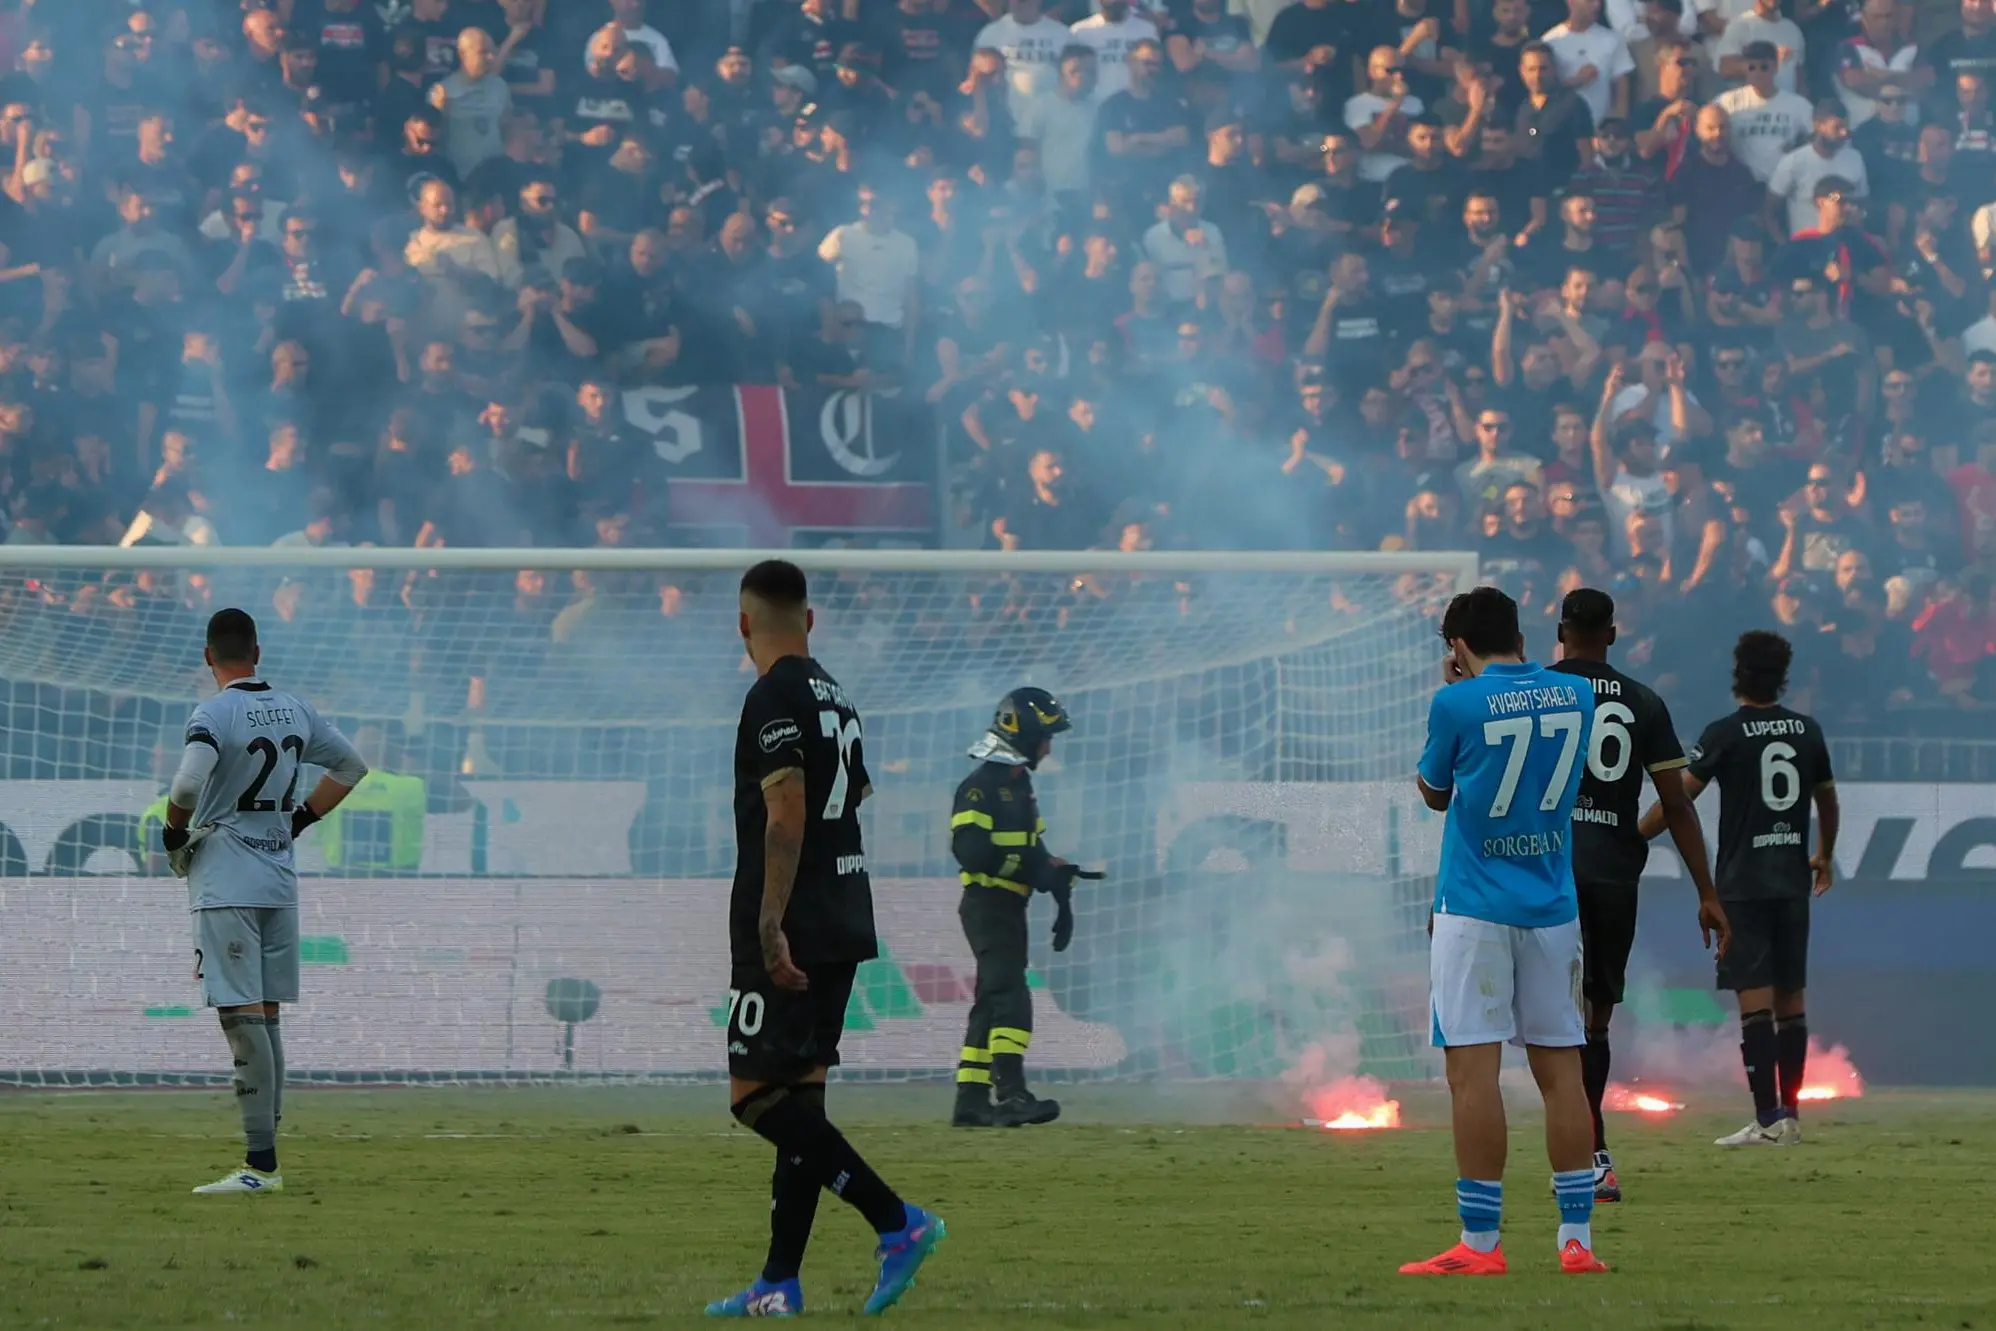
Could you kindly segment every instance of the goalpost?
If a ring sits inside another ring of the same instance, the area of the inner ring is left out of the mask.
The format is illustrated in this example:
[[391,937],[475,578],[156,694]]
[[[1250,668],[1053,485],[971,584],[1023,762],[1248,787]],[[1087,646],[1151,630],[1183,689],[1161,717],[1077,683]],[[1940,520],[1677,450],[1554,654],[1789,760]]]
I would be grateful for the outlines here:
[[1436,623],[1448,596],[1475,584],[1474,554],[135,548],[0,545],[0,1083],[47,1085],[224,1080],[195,982],[184,887],[148,848],[190,706],[213,689],[200,659],[205,617],[230,604],[258,617],[266,674],[342,724],[375,769],[347,807],[300,840],[304,994],[291,1020],[294,1079],[327,1082],[709,1077],[723,1071],[733,734],[749,675],[735,627],[739,573],[767,553],[795,560],[812,574],[815,653],[858,701],[876,793],[865,819],[884,955],[863,969],[847,1018],[845,1077],[943,1076],[955,1063],[974,969],[958,928],[946,812],[999,697],[1028,682],[1057,692],[1076,720],[1037,780],[1052,849],[1110,875],[1077,890],[1074,946],[1050,952],[1051,904],[1033,904],[1036,1076],[1266,1079],[1305,1063],[1320,1074],[1428,1075],[1423,928],[1439,822],[1420,807],[1410,782],[1437,673]]

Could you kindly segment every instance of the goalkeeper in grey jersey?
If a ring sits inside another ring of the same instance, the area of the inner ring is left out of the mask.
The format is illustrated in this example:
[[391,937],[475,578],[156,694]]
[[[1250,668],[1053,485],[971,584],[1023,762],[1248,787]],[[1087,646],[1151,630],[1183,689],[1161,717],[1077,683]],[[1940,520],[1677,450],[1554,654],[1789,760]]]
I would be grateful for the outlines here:
[[[337,806],[368,771],[353,745],[308,704],[260,679],[256,625],[250,614],[234,608],[217,612],[208,622],[205,658],[220,691],[196,707],[189,721],[180,765],[171,782],[161,842],[173,871],[188,880],[197,975],[207,1004],[215,1008],[233,1057],[235,1092],[247,1142],[246,1165],[194,1191],[203,1194],[281,1191],[275,1144],[284,1078],[284,1054],[279,1028],[279,1004],[296,1000],[299,987],[298,891],[293,852],[294,838]],[[325,772],[303,801],[296,799],[302,769],[308,763]]]

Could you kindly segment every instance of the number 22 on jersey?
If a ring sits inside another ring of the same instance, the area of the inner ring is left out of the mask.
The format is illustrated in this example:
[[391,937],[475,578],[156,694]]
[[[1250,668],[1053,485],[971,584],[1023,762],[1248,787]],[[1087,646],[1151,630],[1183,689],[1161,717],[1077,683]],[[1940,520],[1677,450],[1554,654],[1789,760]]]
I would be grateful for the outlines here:
[[[265,736],[259,736],[246,746],[247,753],[260,760],[261,766],[237,801],[237,811],[247,813],[293,812],[295,808],[295,798],[304,746],[303,737],[286,734],[278,743]],[[280,762],[282,754],[290,757],[290,774],[280,800],[264,797],[263,792]]]

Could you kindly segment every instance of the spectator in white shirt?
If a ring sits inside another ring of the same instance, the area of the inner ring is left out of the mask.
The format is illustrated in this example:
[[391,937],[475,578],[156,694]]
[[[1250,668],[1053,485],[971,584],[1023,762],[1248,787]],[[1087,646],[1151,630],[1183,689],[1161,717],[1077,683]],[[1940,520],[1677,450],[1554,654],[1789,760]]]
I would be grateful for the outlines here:
[[[614,26],[621,32],[626,42],[633,45],[641,45],[649,49],[659,70],[677,75],[679,68],[669,40],[660,32],[646,22],[645,0],[611,0]],[[598,72],[592,68],[587,71],[593,74]]]
[[424,182],[418,196],[417,211],[422,223],[409,237],[404,250],[405,261],[427,281],[431,299],[425,312],[434,328],[455,333],[470,302],[460,277],[467,273],[479,273],[497,283],[503,276],[495,245],[486,234],[457,222],[456,193],[448,183],[432,177]]
[[1754,0],[1754,11],[1730,21],[1714,47],[1718,70],[1729,86],[1738,86],[1746,80],[1745,51],[1750,44],[1765,42],[1775,48],[1778,62],[1774,84],[1781,92],[1798,93],[1805,52],[1804,34],[1796,23],[1782,14],[1780,0]]
[[1809,102],[1797,94],[1780,91],[1774,84],[1779,53],[1771,43],[1755,42],[1742,51],[1747,84],[1720,94],[1713,102],[1728,113],[1728,141],[1733,152],[1761,182],[1766,182],[1783,156],[1811,132],[1814,112]]
[[1146,256],[1157,266],[1164,297],[1173,304],[1192,303],[1204,283],[1225,275],[1229,266],[1225,241],[1218,227],[1199,216],[1202,195],[1200,183],[1189,174],[1177,177],[1170,186],[1167,216],[1146,231],[1143,243]]
[[1549,29],[1540,39],[1553,51],[1560,80],[1583,98],[1597,124],[1610,116],[1626,117],[1635,65],[1623,36],[1600,23],[1601,0],[1568,0],[1568,20]]
[[1025,118],[1015,124],[1018,138],[1038,142],[1045,188],[1065,205],[1078,205],[1082,200],[1071,197],[1085,194],[1090,185],[1090,162],[1100,101],[1095,85],[1101,62],[1092,48],[1077,44],[1068,47],[1061,61],[1059,85],[1054,96],[1033,101]]
[[895,227],[896,210],[893,200],[869,186],[861,186],[857,196],[861,221],[835,227],[819,245],[819,257],[834,266],[838,300],[859,305],[867,322],[869,340],[876,355],[903,362],[911,357],[919,319],[920,258],[915,240]]
[[[1646,20],[1644,11],[1647,6],[1645,0],[1606,0],[1603,16],[1604,24],[1622,36],[1625,42],[1632,44],[1651,35],[1651,26]],[[1684,0],[1680,13],[1674,17],[1677,35],[1688,42],[1696,41],[1705,27],[1700,18],[1712,8],[1706,0]],[[1715,30],[1723,23],[1712,23]]]
[[1009,109],[1015,123],[1024,119],[1032,99],[1052,95],[1056,85],[1061,54],[1071,38],[1068,27],[1043,15],[1042,0],[1010,0],[1010,13],[982,27],[975,40],[975,49],[995,49],[1004,57]]
[[1371,51],[1367,64],[1369,88],[1346,100],[1344,122],[1355,133],[1363,150],[1359,168],[1363,180],[1380,183],[1406,163],[1405,142],[1409,123],[1426,110],[1422,99],[1408,92],[1404,58],[1398,47],[1380,46]]
[[[1811,140],[1782,157],[1767,181],[1766,215],[1771,231],[1792,236],[1817,225],[1816,188],[1823,179],[1835,176],[1848,183],[1854,196],[1862,197],[1869,193],[1864,159],[1849,142],[1849,131],[1841,102],[1827,98],[1816,105]],[[1786,228],[1783,232],[1777,208],[1785,202],[1787,209]]]
[[1996,287],[1991,287],[1986,297],[1986,311],[1984,317],[1967,327],[1960,335],[1962,353],[1966,356],[1981,352],[1996,353]]
[[1070,41],[1090,47],[1097,56],[1095,97],[1098,102],[1124,89],[1129,81],[1126,63],[1128,52],[1138,41],[1160,41],[1158,29],[1149,19],[1133,14],[1130,0],[1104,0],[1099,12],[1072,24]]

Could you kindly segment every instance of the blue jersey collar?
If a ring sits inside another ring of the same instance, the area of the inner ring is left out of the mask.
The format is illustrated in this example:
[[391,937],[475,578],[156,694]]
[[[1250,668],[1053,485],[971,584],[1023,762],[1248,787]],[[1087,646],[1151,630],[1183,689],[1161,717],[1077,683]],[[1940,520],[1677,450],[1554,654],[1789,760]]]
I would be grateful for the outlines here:
[[1481,674],[1521,675],[1525,673],[1536,673],[1540,668],[1537,663],[1529,660],[1518,664],[1506,663],[1492,663],[1486,666]]

